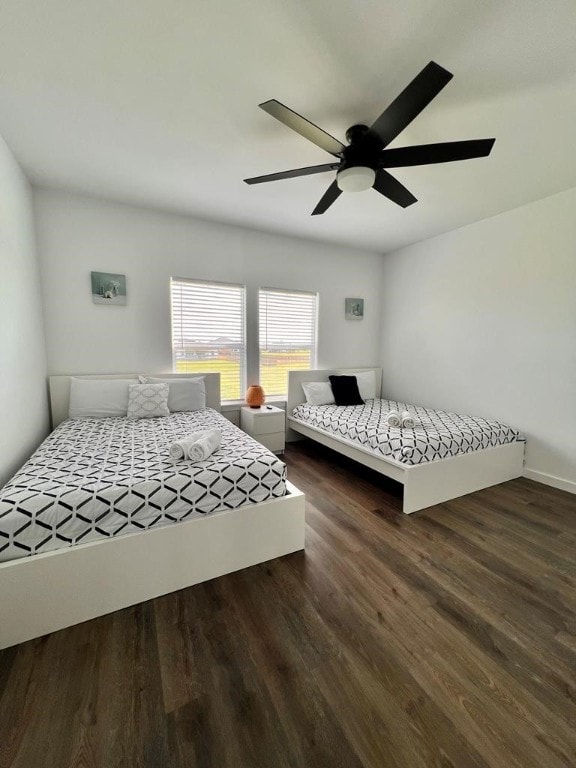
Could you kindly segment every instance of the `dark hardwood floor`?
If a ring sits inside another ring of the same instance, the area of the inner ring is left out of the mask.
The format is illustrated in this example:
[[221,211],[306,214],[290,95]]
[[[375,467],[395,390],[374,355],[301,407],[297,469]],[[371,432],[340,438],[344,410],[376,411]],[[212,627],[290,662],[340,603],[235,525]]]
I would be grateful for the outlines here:
[[307,494],[307,549],[302,552],[80,625],[0,653],[0,766],[15,768],[161,768],[288,768],[413,768],[550,768],[576,766],[576,497],[521,479],[407,517],[400,514],[399,487],[317,446],[299,445],[287,451],[290,479]]

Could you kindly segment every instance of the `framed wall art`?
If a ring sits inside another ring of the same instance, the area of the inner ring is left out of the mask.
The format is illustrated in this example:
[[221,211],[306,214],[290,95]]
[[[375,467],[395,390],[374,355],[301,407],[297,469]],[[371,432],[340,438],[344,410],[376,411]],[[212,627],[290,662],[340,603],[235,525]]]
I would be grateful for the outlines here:
[[106,273],[93,271],[91,274],[91,282],[93,302],[97,304],[118,305],[126,305],[127,301],[126,282],[126,276],[121,274]]
[[345,298],[345,318],[348,320],[362,320],[364,316],[364,299],[360,298]]

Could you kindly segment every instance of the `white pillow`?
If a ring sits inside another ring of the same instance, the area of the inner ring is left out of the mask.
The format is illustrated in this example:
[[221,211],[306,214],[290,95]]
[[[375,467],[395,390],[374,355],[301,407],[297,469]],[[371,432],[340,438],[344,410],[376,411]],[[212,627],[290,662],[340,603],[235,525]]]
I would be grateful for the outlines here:
[[170,415],[168,404],[169,389],[168,384],[162,383],[154,384],[130,384],[129,389],[129,393],[127,415],[129,419],[150,418]]
[[168,405],[170,412],[192,411],[199,410],[206,408],[206,399],[205,382],[204,377],[199,377],[183,379],[178,379],[140,376],[139,378],[141,383],[165,383],[169,385]]
[[73,419],[96,417],[94,418],[127,416],[129,387],[135,380],[113,379],[85,379],[72,377],[70,382],[69,417]]
[[349,374],[356,377],[360,395],[363,400],[370,399],[374,399],[376,396],[376,388],[375,371],[366,371]]
[[313,405],[321,405],[334,404],[335,401],[331,386],[329,382],[307,382],[301,384],[308,404]]

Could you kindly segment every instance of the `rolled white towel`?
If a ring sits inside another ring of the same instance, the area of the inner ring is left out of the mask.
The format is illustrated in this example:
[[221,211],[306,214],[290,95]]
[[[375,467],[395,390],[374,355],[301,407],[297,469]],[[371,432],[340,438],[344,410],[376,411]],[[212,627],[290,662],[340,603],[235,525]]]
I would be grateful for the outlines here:
[[178,460],[186,458],[189,449],[200,437],[201,433],[194,433],[186,437],[181,439],[171,444],[169,451],[171,458]]
[[196,462],[205,460],[220,447],[221,441],[221,432],[217,429],[212,429],[204,432],[200,438],[193,442],[193,444],[188,448],[187,457],[191,462]]
[[193,462],[204,460],[221,446],[221,435],[220,431],[216,429],[195,432],[180,440],[174,442],[170,447],[169,451],[171,458],[178,460],[187,459]]
[[416,423],[414,416],[407,411],[403,411],[401,415],[401,426],[404,428],[414,428]]
[[385,420],[388,426],[393,427],[401,427],[401,417],[399,411],[392,410],[386,415]]
[[169,454],[172,459],[176,460],[180,460],[184,458],[186,454],[188,448],[192,441],[189,439],[181,439],[171,444],[169,448]]

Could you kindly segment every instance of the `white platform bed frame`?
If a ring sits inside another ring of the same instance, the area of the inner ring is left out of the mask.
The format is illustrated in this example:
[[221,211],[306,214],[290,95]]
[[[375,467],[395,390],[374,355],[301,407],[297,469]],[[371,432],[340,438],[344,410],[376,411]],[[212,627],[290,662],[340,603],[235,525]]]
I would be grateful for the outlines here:
[[312,381],[328,381],[331,375],[374,370],[376,382],[376,398],[381,396],[382,369],[378,368],[345,369],[294,371],[289,372],[289,388],[287,406],[287,425],[288,429],[322,444],[402,484],[404,488],[403,497],[403,512],[407,514],[522,476],[524,456],[524,442],[515,442],[431,462],[410,466],[388,457],[380,456],[350,440],[331,435],[316,427],[298,422],[292,416],[294,409],[305,400],[301,383]]
[[[303,549],[305,524],[305,495],[287,482],[287,496],[248,505],[176,524],[0,563],[0,649],[220,576]],[[68,416],[70,376],[54,376],[49,379],[53,428]],[[174,379],[204,375],[208,406],[220,411],[220,378],[215,372],[173,375]],[[109,376],[81,376],[89,379],[138,378],[135,373]]]

